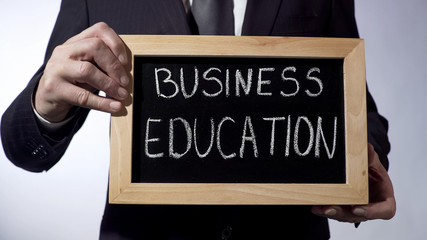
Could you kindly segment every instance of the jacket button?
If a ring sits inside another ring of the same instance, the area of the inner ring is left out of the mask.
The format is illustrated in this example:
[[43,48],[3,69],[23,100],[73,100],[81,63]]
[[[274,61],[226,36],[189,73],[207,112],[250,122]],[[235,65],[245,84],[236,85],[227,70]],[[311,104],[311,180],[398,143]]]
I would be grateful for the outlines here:
[[29,150],[32,157],[33,158],[40,160],[42,160],[48,156],[48,152],[45,147],[45,146],[41,144],[37,144],[37,142],[32,138],[27,142],[26,147]]
[[42,145],[38,145],[37,148],[34,149],[31,153],[32,157],[40,160],[43,160],[48,154],[44,146]]

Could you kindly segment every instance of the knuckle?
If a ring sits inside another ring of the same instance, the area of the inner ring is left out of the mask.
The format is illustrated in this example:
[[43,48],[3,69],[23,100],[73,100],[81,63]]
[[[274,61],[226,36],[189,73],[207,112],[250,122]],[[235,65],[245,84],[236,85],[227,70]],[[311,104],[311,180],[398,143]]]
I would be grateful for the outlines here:
[[103,22],[99,22],[94,25],[94,27],[98,30],[102,30],[100,31],[104,30],[109,29],[109,27],[107,23]]
[[113,51],[117,52],[122,50],[122,44],[121,42],[113,41],[109,44],[112,46],[110,46]]
[[45,72],[47,70],[54,69],[58,69],[63,70],[64,68],[64,62],[65,62],[71,58],[71,56],[69,53],[68,47],[64,45],[58,45],[60,46],[56,46],[53,51],[51,56],[48,61],[45,68]]
[[80,64],[79,70],[78,75],[79,73],[79,77],[83,78],[89,76],[91,73],[93,69],[93,65],[90,62],[82,61]]
[[39,83],[39,88],[43,88],[43,91],[50,94],[55,92],[58,87],[62,82],[62,66],[61,64],[57,64],[51,61],[47,63],[45,70],[43,74]]
[[90,49],[93,49],[97,51],[103,48],[104,48],[104,43],[102,39],[98,38],[92,38],[88,40],[88,45]]
[[90,93],[86,90],[83,89],[77,93],[76,97],[76,101],[79,106],[86,106],[88,102]]
[[97,104],[95,105],[97,105],[97,109],[101,109],[99,110],[106,108],[104,106],[106,103],[106,99],[102,98],[98,101],[97,100]]
[[115,72],[119,71],[122,67],[122,66],[120,62],[116,60],[117,61],[115,61],[109,65],[109,69],[114,72]]
[[117,87],[115,83],[110,79],[104,82],[104,89],[108,94],[113,95],[115,91],[114,91]]
[[99,22],[93,26],[93,28],[95,32],[95,36],[98,38],[102,38],[102,36],[103,36],[110,31],[111,31],[111,29],[108,24],[107,24],[104,22]]
[[56,56],[54,55],[60,54],[65,51],[66,47],[65,45],[59,45],[55,47],[52,53],[52,56]]
[[50,79],[46,78],[45,78],[42,85],[43,86],[43,90],[47,93],[53,93],[55,91],[56,87],[56,83]]

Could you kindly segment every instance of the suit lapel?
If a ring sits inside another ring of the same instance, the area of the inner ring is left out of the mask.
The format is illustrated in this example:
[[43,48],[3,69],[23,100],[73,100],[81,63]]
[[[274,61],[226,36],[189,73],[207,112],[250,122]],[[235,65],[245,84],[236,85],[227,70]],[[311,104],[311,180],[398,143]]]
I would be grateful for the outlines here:
[[242,35],[267,36],[271,34],[272,28],[277,16],[278,11],[282,0],[270,0],[266,1],[258,0],[248,0],[246,10],[245,17],[242,29]]

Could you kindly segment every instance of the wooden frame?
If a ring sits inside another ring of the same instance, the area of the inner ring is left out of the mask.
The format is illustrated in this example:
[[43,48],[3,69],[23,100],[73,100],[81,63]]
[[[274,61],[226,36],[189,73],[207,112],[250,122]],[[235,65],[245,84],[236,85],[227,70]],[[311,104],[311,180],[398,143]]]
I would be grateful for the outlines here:
[[[113,116],[111,120],[111,157],[109,191],[109,202],[120,204],[252,204],[259,205],[276,204],[307,204],[311,205],[326,204],[368,204],[368,193],[366,103],[365,64],[364,53],[364,41],[360,39],[308,38],[266,37],[164,36],[148,36],[126,35],[121,37],[130,50],[131,60],[136,56],[198,56],[265,57],[302,58],[335,58],[344,59],[344,79],[345,125],[347,132],[345,137],[346,159],[346,184],[274,184],[188,183],[131,183],[132,125],[132,104],[128,105],[124,111]],[[129,91],[133,96],[133,86],[129,86]],[[133,67],[132,61],[129,67]]]

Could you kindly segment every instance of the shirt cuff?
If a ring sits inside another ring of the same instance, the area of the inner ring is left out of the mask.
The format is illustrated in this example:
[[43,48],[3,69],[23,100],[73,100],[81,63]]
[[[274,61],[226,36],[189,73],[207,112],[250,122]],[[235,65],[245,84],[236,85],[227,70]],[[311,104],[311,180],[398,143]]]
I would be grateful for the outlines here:
[[66,119],[63,120],[59,122],[51,122],[42,117],[37,111],[34,104],[34,99],[32,95],[31,100],[32,108],[39,126],[43,132],[47,133],[48,135],[57,133],[59,131],[68,123],[74,118],[75,114],[76,111],[74,111],[70,114],[67,115]]

